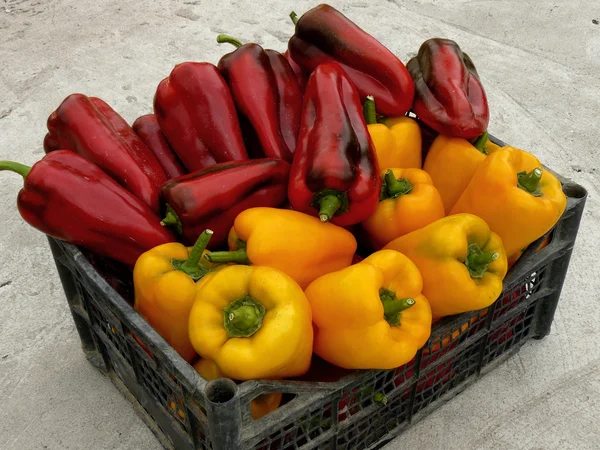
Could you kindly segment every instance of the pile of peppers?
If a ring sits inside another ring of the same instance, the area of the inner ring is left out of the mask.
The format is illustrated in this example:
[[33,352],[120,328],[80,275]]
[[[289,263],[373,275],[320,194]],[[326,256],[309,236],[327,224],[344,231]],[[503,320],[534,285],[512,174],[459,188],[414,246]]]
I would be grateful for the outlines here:
[[[483,85],[472,59],[451,39],[429,38],[405,65],[395,54],[333,7],[322,4],[300,15],[291,13],[289,44],[283,53],[225,35],[216,36],[216,42],[235,46],[217,63],[182,61],[157,86],[151,111],[129,123],[101,98],[75,93],[66,97],[49,116],[43,145],[46,155],[31,167],[12,161],[0,161],[0,170],[14,171],[25,179],[16,204],[25,222],[46,234],[122,263],[135,286],[134,308],[205,380],[226,377],[236,380],[298,378],[307,375],[315,356],[341,369],[394,369],[408,363],[430,338],[432,323],[443,317],[487,308],[499,297],[506,273],[530,244],[549,233],[567,207],[560,181],[532,154],[516,147],[495,145],[488,137],[489,109]],[[252,417],[259,418],[278,407],[283,395],[270,393],[252,400]]]

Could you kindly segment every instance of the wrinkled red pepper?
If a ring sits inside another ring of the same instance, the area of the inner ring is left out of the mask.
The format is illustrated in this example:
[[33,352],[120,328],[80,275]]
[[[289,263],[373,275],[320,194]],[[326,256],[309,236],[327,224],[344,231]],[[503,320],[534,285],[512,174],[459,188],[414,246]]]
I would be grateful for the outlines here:
[[218,67],[229,86],[235,103],[238,110],[252,126],[261,147],[262,153],[265,157],[278,158],[291,162],[296,145],[302,105],[302,94],[295,75],[286,58],[278,52],[264,48],[254,43],[243,44],[238,40],[225,35],[219,35],[216,41],[230,43],[238,48],[234,51],[223,56],[218,63]]
[[290,55],[288,50],[286,50],[283,55],[287,60],[295,75],[299,85],[301,91],[304,92],[307,84],[309,74],[306,73],[293,59]]
[[79,94],[73,94],[68,96],[48,118],[47,125],[49,132],[44,140],[44,148],[47,153],[60,149],[73,151],[94,163],[130,192],[143,201],[155,211],[159,212],[159,194],[161,186],[168,180],[156,157],[155,157],[122,117],[107,104],[100,99]]
[[214,164],[228,161],[247,160],[248,156],[244,144],[236,109],[228,87],[217,67],[209,63],[185,62],[175,66],[169,76],[160,82],[154,98],[154,112],[163,133],[185,167],[190,172],[206,168]]
[[351,81],[337,63],[327,63],[317,67],[310,76],[305,94],[300,134],[291,172],[288,194],[290,202],[296,210],[320,217],[322,221],[330,221],[341,226],[349,226],[363,221],[373,213],[378,206],[381,184],[378,165],[373,146],[362,111],[362,106],[358,94]]
[[467,139],[477,138],[487,130],[489,119],[489,110],[486,95],[473,62],[467,54],[462,52],[457,43],[448,39],[434,38],[426,41],[422,44],[417,55],[408,62],[407,66],[415,85],[416,93],[412,109],[419,119],[440,134]]
[[183,175],[187,173],[162,132],[154,114],[148,114],[139,117],[135,120],[132,126],[134,131],[146,145],[158,160],[169,179]]
[[378,113],[388,116],[397,116],[405,114],[410,108],[414,97],[414,87],[413,82],[405,66],[392,52],[333,7],[323,4],[306,12],[298,19],[294,12],[291,16],[295,23],[295,33],[289,40],[288,47],[291,57],[301,68],[310,73],[320,64],[334,61],[340,64],[360,94],[363,103],[368,95],[374,96],[378,109]]
[[225,243],[235,219],[240,212],[253,207],[279,207],[287,201],[287,187],[290,169],[289,163],[279,159],[265,158],[245,161],[221,163],[204,170],[198,171],[171,180],[162,188],[162,195],[167,204],[167,214],[162,224],[176,227],[182,236],[184,243],[191,245],[205,229],[212,229],[214,233],[209,246],[214,248]]
[[133,267],[139,255],[155,246],[174,241],[172,233],[160,225],[159,219],[149,207],[119,185],[97,166],[74,152],[67,150],[57,150],[50,153],[31,167],[8,161],[0,161],[0,170],[10,170],[24,176],[24,186],[18,194],[17,206],[21,215],[26,222],[43,233],[87,249]]

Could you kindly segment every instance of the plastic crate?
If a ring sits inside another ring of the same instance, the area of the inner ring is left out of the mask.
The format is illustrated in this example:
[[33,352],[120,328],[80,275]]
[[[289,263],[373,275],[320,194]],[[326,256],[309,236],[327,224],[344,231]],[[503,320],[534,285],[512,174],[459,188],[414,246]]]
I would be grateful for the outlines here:
[[[544,237],[532,244],[512,268],[504,281],[504,292],[495,303],[487,309],[446,318],[435,324],[429,341],[411,362],[397,369],[382,371],[339,371],[342,377],[330,382],[303,380],[269,381],[256,380],[236,384],[227,378],[207,382],[166,343],[132,308],[132,274],[113,262],[100,259],[69,244],[48,238],[57,268],[86,355],[90,362],[107,376],[134,405],[137,411],[165,448],[226,450],[247,449],[273,450],[294,449],[356,449],[379,448],[458,393],[515,352],[530,338],[542,338],[549,333],[575,241],[587,194],[583,187],[561,178],[568,201],[565,213],[550,233],[550,244],[536,252]],[[277,410],[258,420],[252,420],[249,403],[259,395],[268,392],[284,392],[284,402]],[[316,358],[314,366],[324,363]]]

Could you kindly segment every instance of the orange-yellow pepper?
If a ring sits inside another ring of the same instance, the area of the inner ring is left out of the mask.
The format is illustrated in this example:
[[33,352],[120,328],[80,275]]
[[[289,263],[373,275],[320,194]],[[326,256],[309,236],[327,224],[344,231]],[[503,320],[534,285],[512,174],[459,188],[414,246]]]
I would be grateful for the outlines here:
[[349,266],[357,248],[357,241],[350,232],[331,223],[322,223],[319,219],[297,211],[263,207],[249,208],[239,214],[236,218],[228,240],[230,252],[212,252],[206,256],[213,262],[223,262],[227,261],[271,267],[282,271],[294,279],[303,289],[312,281],[322,275]]
[[444,205],[445,213],[449,213],[464,191],[479,165],[485,160],[486,156],[498,150],[499,146],[489,141],[487,131],[472,144],[467,139],[439,135],[435,138],[427,154],[423,168],[431,177],[433,183],[440,193]]
[[[282,393],[266,393],[260,395],[251,401],[250,405],[252,418],[256,420],[261,418],[278,408],[282,399]],[[201,357],[193,366],[197,371],[205,380],[210,381],[219,378],[228,377],[225,373],[221,371],[217,365],[212,361]]]
[[133,273],[135,299],[133,308],[187,361],[191,363],[197,356],[188,336],[188,323],[189,313],[195,300],[198,287],[208,280],[213,272],[224,266],[208,263],[201,255],[209,253],[205,249],[213,233],[211,230],[206,230],[198,239],[194,247],[189,248],[179,243],[169,243],[160,245],[142,254],[136,262]]
[[397,367],[410,361],[429,338],[431,330],[431,311],[426,298],[422,293],[422,278],[417,268],[406,256],[392,250],[384,250],[374,253],[359,263],[339,271],[322,276],[310,284],[305,292],[312,308],[315,331],[314,352],[326,361],[346,369],[389,369]]
[[468,186],[452,209],[451,213],[469,213],[477,215],[487,222],[492,231],[498,234],[502,240],[507,255],[515,254],[549,231],[556,223],[564,212],[566,205],[566,198],[559,180],[551,173],[543,169],[539,160],[531,153],[512,147],[504,147],[486,158],[476,171]]
[[502,283],[507,271],[507,258],[500,237],[491,231],[487,224],[480,218],[471,214],[458,214],[443,218],[423,228],[393,240],[385,248],[402,252],[412,260],[418,268],[423,278],[423,292],[429,301],[434,318],[482,309],[493,303],[502,291]]
[[366,101],[364,107],[368,130],[374,146],[380,170],[395,168],[422,168],[421,130],[417,122],[412,117],[404,116],[382,119],[378,124],[375,111],[375,102],[372,96],[368,96]]
[[264,378],[271,379],[299,376],[306,373],[310,365],[312,353],[313,334],[310,306],[303,291],[293,279],[279,270],[262,266],[231,265],[215,272],[199,290],[189,317],[189,337],[194,348],[201,357],[214,361],[218,368],[232,379],[243,380]]
[[388,169],[382,172],[383,182],[379,205],[374,214],[362,223],[374,248],[379,249],[394,239],[398,237],[423,227],[445,216],[444,206],[439,193],[432,183],[430,176],[422,170],[413,168],[401,169]]

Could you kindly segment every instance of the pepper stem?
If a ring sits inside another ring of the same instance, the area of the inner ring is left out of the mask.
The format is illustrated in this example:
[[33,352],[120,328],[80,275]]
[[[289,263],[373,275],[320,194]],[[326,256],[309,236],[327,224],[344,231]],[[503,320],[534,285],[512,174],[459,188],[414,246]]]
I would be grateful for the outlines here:
[[243,45],[241,41],[233,37],[223,34],[219,34],[216,39],[218,43],[228,43],[233,45],[238,48],[242,46]]
[[518,182],[518,187],[524,190],[537,197],[541,196],[542,194],[540,190],[539,183],[543,173],[542,167],[538,167],[529,172],[524,171],[517,174]]
[[342,205],[342,203],[338,196],[332,194],[328,194],[321,199],[319,203],[319,217],[322,222],[328,222],[335,214],[339,210]]
[[415,300],[412,298],[408,298],[398,299],[395,292],[392,291],[385,288],[381,288],[379,293],[384,309],[384,319],[392,326],[400,326],[401,313],[415,304]]
[[265,314],[265,307],[247,294],[245,296],[232,302],[228,306],[223,309],[224,317],[224,326],[228,334],[228,338],[241,337],[250,337],[260,329],[262,325],[262,321]]
[[192,278],[195,281],[199,280],[206,274],[207,270],[201,267],[201,258],[214,233],[211,229],[207,229],[199,236],[190,253],[188,259],[172,259],[171,263],[174,269],[182,271]]
[[482,278],[487,269],[489,264],[494,261],[499,257],[499,254],[495,252],[491,253],[482,251],[478,244],[474,243],[468,245],[468,254],[465,263],[472,278]]
[[384,187],[386,194],[385,198],[397,198],[403,195],[409,194],[412,190],[412,184],[405,178],[396,179],[394,175],[392,170],[388,169],[384,175]]
[[178,234],[181,235],[183,230],[182,229],[182,224],[177,214],[173,208],[168,204],[166,206],[166,213],[164,218],[160,221],[161,226],[166,226],[175,228]]
[[211,252],[204,255],[204,258],[213,263],[224,263],[231,262],[239,264],[251,264],[251,262],[249,261],[247,253],[245,249],[240,249],[233,251],[225,251]]
[[291,19],[294,24],[295,25],[296,25],[299,19],[297,15],[293,10],[289,15]]
[[486,155],[488,155],[489,154],[485,148],[485,146],[488,140],[488,132],[486,131],[476,139],[472,144],[478,151]]
[[370,95],[366,97],[366,99],[363,105],[363,113],[365,120],[368,125],[377,123],[376,107],[374,97]]
[[22,164],[17,162],[9,161],[0,161],[0,170],[7,170],[12,171],[19,174],[24,178],[30,173],[31,167]]

